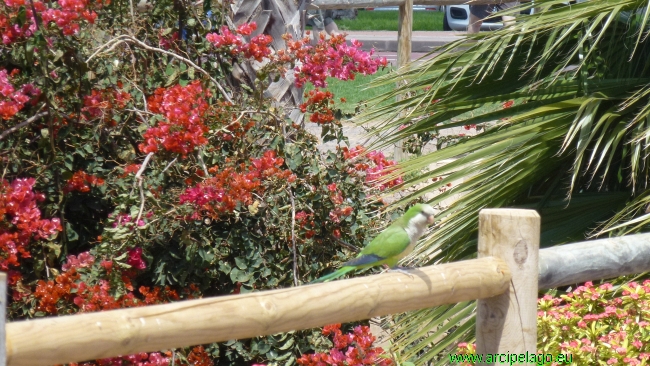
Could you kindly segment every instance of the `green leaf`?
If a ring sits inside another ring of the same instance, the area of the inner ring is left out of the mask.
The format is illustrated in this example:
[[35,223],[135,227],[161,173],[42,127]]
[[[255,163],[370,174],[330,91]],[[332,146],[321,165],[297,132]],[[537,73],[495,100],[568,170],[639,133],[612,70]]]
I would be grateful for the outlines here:
[[26,20],[26,9],[24,6],[20,6],[17,13],[15,20],[17,25],[20,27],[21,27],[25,24]]
[[232,269],[229,263],[224,261],[220,261],[219,264],[219,270],[225,274],[229,274],[230,273]]
[[178,70],[174,67],[173,62],[170,62],[166,64],[165,75],[170,76],[176,73],[177,71]]
[[64,52],[62,50],[58,49],[55,52],[53,61],[58,61],[62,56],[63,58]]
[[178,77],[180,73],[178,69],[174,69],[174,71],[170,74],[166,80],[165,85],[165,86],[169,86],[175,82],[175,81]]
[[71,171],[74,171],[74,167],[73,164],[74,158],[70,155],[64,157],[64,164],[67,169]]
[[67,240],[71,242],[76,241],[79,239],[79,235],[78,234],[72,227],[69,222],[66,222],[66,230]]
[[239,269],[243,270],[247,269],[247,265],[245,259],[238,257],[236,257],[235,260],[236,265]]
[[58,244],[50,242],[49,242],[44,245],[48,248],[53,252],[56,257],[59,257],[61,254],[61,250],[62,246]]
[[282,346],[277,349],[284,351],[290,349],[295,343],[295,338],[289,338]]

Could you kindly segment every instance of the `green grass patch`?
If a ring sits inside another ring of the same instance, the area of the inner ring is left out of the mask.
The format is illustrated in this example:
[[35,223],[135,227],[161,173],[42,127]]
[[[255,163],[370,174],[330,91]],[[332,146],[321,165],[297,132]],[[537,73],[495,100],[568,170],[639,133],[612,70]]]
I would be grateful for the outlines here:
[[[334,98],[336,102],[336,107],[340,108],[342,112],[349,114],[354,113],[358,105],[374,97],[391,91],[393,87],[389,85],[378,87],[369,88],[369,83],[379,76],[384,75],[390,72],[390,67],[377,72],[376,74],[367,76],[358,74],[354,80],[343,81],[333,78],[327,78],[328,87],[324,90],[328,90],[334,94]],[[309,83],[305,88],[305,92],[315,88]],[[340,98],[343,98],[347,101],[344,103],[340,103]]]
[[[357,18],[352,20],[346,19],[340,19],[335,21],[340,31],[367,31],[378,30],[397,31],[398,27],[399,11],[375,11],[359,10]],[[413,31],[443,31],[443,12],[435,11],[413,11]]]

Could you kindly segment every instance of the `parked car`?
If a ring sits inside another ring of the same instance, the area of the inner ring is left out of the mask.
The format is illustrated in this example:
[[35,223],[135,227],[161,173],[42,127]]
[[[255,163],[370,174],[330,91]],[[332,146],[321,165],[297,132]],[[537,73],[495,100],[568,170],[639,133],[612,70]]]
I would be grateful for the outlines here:
[[[448,5],[443,7],[444,14],[443,23],[443,30],[466,31],[469,24],[469,5]],[[503,24],[500,17],[493,17],[482,23],[481,27],[481,31],[485,31],[496,30],[502,28]],[[566,2],[566,4],[575,3],[581,3],[588,0],[573,0]],[[532,8],[521,14],[531,14],[534,12],[534,8]]]
[[[416,11],[441,11],[442,6],[436,5],[413,5],[413,10]],[[400,7],[394,6],[389,6],[387,7],[365,8],[365,10],[386,11],[398,11]]]
[[[443,30],[466,31],[469,24],[469,5],[448,5],[444,7]],[[481,26],[481,31],[487,31],[496,30],[502,28],[503,24],[501,21],[501,17],[493,17],[483,22]]]

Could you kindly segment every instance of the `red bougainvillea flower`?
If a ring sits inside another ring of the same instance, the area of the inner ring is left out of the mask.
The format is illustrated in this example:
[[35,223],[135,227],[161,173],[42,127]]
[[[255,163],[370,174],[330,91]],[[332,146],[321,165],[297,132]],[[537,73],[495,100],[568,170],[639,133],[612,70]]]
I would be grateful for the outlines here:
[[[370,75],[376,73],[379,67],[387,66],[387,58],[372,58],[374,51],[368,52],[361,50],[362,44],[355,40],[351,40],[351,46],[346,43],[345,34],[340,34],[327,38],[322,32],[317,45],[313,48],[304,40],[287,42],[287,49],[289,53],[293,53],[301,64],[295,68],[296,74],[296,86],[302,87],[307,80],[317,87],[327,87],[326,77],[334,77],[341,80],[353,80],[356,74]],[[303,52],[295,52],[300,48]]]
[[251,58],[260,62],[271,55],[272,51],[269,47],[273,40],[271,36],[263,34],[257,35],[251,38],[248,43],[243,36],[249,36],[258,28],[255,22],[250,23],[245,23],[239,26],[234,33],[226,26],[221,27],[220,34],[214,33],[210,33],[206,35],[206,40],[212,44],[216,48],[222,49],[234,56],[241,56],[245,58]]
[[240,47],[241,52],[245,58],[252,58],[259,62],[261,62],[264,58],[269,56],[272,52],[269,46],[272,43],[273,39],[270,35],[261,34],[252,38],[250,42],[245,44]]
[[168,50],[176,46],[176,42],[180,39],[180,35],[178,31],[174,32],[170,35],[166,37],[162,35],[162,29],[161,31],[161,35],[159,35],[159,46],[164,49]]
[[88,252],[82,252],[78,256],[72,255],[68,255],[66,263],[62,265],[62,271],[66,272],[67,271],[73,268],[77,269],[82,268],[90,267],[95,262],[95,258]]
[[120,176],[120,178],[124,178],[131,174],[135,174],[140,170],[141,164],[130,164],[123,167],[124,172]]
[[[379,151],[372,151],[365,153],[366,150],[361,146],[357,146],[349,150],[346,146],[341,149],[345,160],[355,160],[354,165],[354,170],[366,172],[366,183],[370,186],[383,190],[403,183],[401,176],[387,182],[381,181],[383,177],[392,172],[385,169],[396,165],[396,162],[391,160],[386,159],[384,154]],[[366,154],[362,157],[359,157],[364,153]]]
[[335,118],[334,113],[330,106],[334,103],[334,96],[331,92],[318,89],[313,89],[306,93],[305,94],[306,102],[300,105],[300,111],[304,113],[311,112],[310,121],[319,124],[326,124],[332,122]]
[[128,255],[127,264],[128,264],[134,268],[139,270],[143,270],[146,269],[146,264],[142,258],[142,248],[137,247],[139,248],[133,248],[128,250]]
[[343,218],[349,216],[352,212],[353,211],[352,207],[348,206],[341,206],[332,211],[330,211],[329,216],[330,220],[334,222],[335,223],[339,223],[342,217]]
[[238,27],[237,28],[237,32],[241,35],[247,36],[251,35],[251,33],[257,29],[257,26],[255,22],[250,22],[252,23],[246,23],[242,24]]
[[[187,358],[188,363],[193,366],[215,366],[209,354],[205,350],[203,346],[195,346],[191,351]],[[264,364],[259,366],[265,366]]]
[[281,169],[285,159],[277,157],[275,150],[268,150],[259,158],[252,158],[247,169],[240,165],[240,171],[231,166],[219,171],[212,169],[214,175],[195,186],[187,189],[180,197],[180,203],[190,203],[197,209],[192,217],[197,220],[202,213],[214,217],[226,212],[232,212],[239,205],[252,203],[253,193],[262,193],[262,182],[276,179],[285,180],[290,183],[296,180],[296,176],[291,171]]
[[113,266],[113,261],[109,260],[102,260],[100,263],[100,264],[109,274],[112,270]]
[[334,347],[327,353],[304,354],[297,361],[297,365],[312,366],[325,366],[329,365],[340,366],[360,366],[364,365],[385,366],[390,366],[395,364],[390,358],[385,357],[384,350],[380,347],[373,347],[372,345],[376,338],[371,334],[369,326],[356,326],[351,333],[344,333],[340,330],[341,324],[334,324],[323,327],[322,335],[331,336]]
[[5,271],[20,265],[19,258],[27,258],[32,257],[27,247],[31,241],[47,238],[54,234],[62,229],[59,218],[47,219],[41,219],[41,212],[36,204],[45,200],[45,195],[32,191],[36,179],[30,178],[27,179],[17,179],[10,183],[4,180],[0,181],[0,270]]
[[[87,120],[92,120],[99,119],[103,122],[111,126],[115,126],[117,123],[113,118],[116,109],[123,109],[132,98],[130,94],[124,91],[120,91],[116,89],[105,89],[101,90],[92,90],[91,94],[84,97],[84,106],[82,109],[82,116]],[[122,83],[118,82],[117,88],[122,88]]]
[[66,186],[63,189],[65,193],[76,191],[86,193],[90,191],[90,185],[95,186],[100,186],[104,184],[104,180],[95,176],[89,174],[83,171],[76,171],[73,175],[67,182]]
[[149,128],[143,135],[145,142],[138,146],[143,153],[155,152],[162,150],[179,154],[184,157],[193,151],[195,147],[205,145],[208,141],[204,135],[209,131],[203,120],[209,106],[203,97],[209,93],[202,88],[198,79],[184,87],[179,85],[167,89],[161,88],[157,89],[153,96],[149,98],[149,108],[152,112],[162,114],[167,120],[158,123],[155,127]]
[[223,26],[220,30],[220,34],[214,33],[210,33],[205,36],[208,42],[212,43],[214,47],[219,48],[225,48],[229,51],[234,55],[240,52],[240,48],[244,43],[244,39],[234,32],[233,34],[227,26]]
[[21,110],[22,110],[26,103],[30,101],[31,99],[40,95],[41,91],[32,84],[25,84],[17,91],[9,80],[9,75],[5,69],[0,69],[0,118],[6,120],[10,119]]
[[[74,304],[83,312],[88,312],[166,303],[181,299],[176,291],[167,286],[163,288],[156,286],[152,288],[141,286],[138,290],[142,296],[136,298],[130,280],[124,272],[122,278],[126,294],[116,296],[116,285],[106,280],[100,280],[93,284],[84,281],[89,279],[85,274],[83,281],[79,270],[91,266],[94,261],[94,257],[88,253],[82,253],[70,262],[70,267],[53,280],[45,281],[38,281],[33,297],[38,301],[36,309],[51,314],[58,314],[60,310],[67,311],[63,304]],[[107,365],[124,364],[119,360],[134,361],[134,355],[119,358],[99,360],[98,365]],[[196,285],[190,284],[188,292],[188,298],[193,298],[189,291],[196,291]],[[134,365],[158,365],[158,363],[128,363]],[[130,251],[131,258],[140,257],[136,251]],[[150,361],[152,356],[146,356]],[[167,365],[165,362],[160,365]]]
[[[43,2],[35,0],[32,3],[24,0],[5,0],[4,3],[8,11],[0,13],[0,35],[4,44],[8,45],[16,41],[33,36],[37,28],[32,6],[36,11],[45,25],[53,24],[60,29],[64,35],[72,35],[77,33],[80,29],[80,25],[84,20],[92,25],[97,18],[97,14],[90,7],[91,3],[93,8],[98,9],[105,5],[109,4],[110,0],[102,1],[76,0],[63,0]],[[13,22],[20,14],[23,7],[24,16],[27,21],[21,26]]]

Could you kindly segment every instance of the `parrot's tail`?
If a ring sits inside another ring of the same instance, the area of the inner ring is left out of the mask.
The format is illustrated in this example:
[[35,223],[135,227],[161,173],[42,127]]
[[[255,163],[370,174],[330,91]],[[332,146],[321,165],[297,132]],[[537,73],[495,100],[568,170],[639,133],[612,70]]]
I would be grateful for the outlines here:
[[345,266],[334,272],[324,276],[311,282],[311,284],[324,282],[335,279],[342,276],[347,273],[352,271],[356,268],[353,266]]

